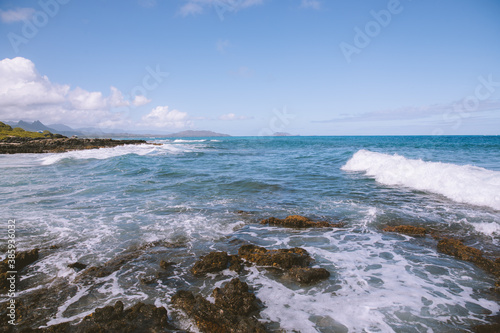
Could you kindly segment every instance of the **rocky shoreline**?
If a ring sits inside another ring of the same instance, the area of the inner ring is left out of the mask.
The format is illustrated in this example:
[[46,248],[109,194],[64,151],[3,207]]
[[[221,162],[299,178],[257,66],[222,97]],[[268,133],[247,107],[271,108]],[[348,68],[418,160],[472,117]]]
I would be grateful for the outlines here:
[[102,148],[108,148],[125,145],[134,144],[142,144],[147,142],[144,140],[119,140],[109,139],[87,138],[69,138],[65,137],[43,138],[13,137],[10,137],[0,140],[0,154],[36,153],[57,153],[78,150]]
[[[232,279],[213,289],[209,299],[190,290],[178,289],[170,299],[170,305],[188,319],[202,332],[270,332],[265,322],[261,321],[259,315],[264,306],[252,291],[252,287],[242,280],[246,270],[256,267],[260,269],[276,271],[279,276],[300,286],[313,285],[330,277],[330,272],[324,268],[311,266],[315,261],[305,249],[299,247],[278,249],[270,249],[252,244],[244,243],[234,255],[223,251],[213,251],[199,257],[194,263],[188,266],[193,279],[203,281],[227,270],[234,272]],[[121,301],[96,309],[77,323],[66,322],[46,327],[47,322],[54,316],[59,305],[50,303],[50,295],[58,295],[61,300],[73,297],[77,293],[78,285],[90,286],[96,283],[99,278],[109,276],[131,262],[138,259],[155,247],[162,246],[173,250],[180,246],[159,241],[127,250],[102,265],[88,267],[78,261],[67,266],[77,271],[77,276],[73,283],[65,282],[53,283],[50,287],[37,289],[16,299],[15,315],[16,325],[8,325],[6,320],[9,310],[6,303],[0,304],[0,316],[5,319],[0,323],[0,331],[5,332],[43,332],[48,333],[85,332],[187,332],[174,326],[165,307],[138,302],[126,309]],[[492,291],[500,294],[500,259],[490,259],[478,249],[464,245],[462,241],[424,228],[406,225],[386,226],[381,232],[403,234],[409,237],[426,237],[429,233],[437,243],[437,251],[475,264],[498,279]],[[270,224],[277,227],[310,228],[336,228],[342,226],[324,221],[315,222],[298,214],[282,219],[270,218],[263,220],[260,224]],[[43,249],[34,250],[16,253],[16,268],[19,272],[37,261]],[[149,284],[164,276],[171,267],[182,263],[161,260],[157,265],[157,275],[150,277],[144,277],[140,283]],[[473,327],[474,332],[499,332],[500,322]],[[3,283],[9,269],[6,258],[0,265],[0,276]],[[8,284],[0,284],[0,293],[6,293]],[[50,247],[44,252],[56,251],[58,247]]]

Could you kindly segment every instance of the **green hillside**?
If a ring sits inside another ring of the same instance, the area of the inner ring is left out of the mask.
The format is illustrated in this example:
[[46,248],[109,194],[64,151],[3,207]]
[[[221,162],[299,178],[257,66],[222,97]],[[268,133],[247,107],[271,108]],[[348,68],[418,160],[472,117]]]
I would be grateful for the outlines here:
[[16,137],[42,138],[51,137],[52,135],[53,134],[48,131],[44,131],[43,133],[26,131],[23,129],[19,127],[13,128],[9,125],[5,124],[2,122],[0,122],[0,140],[3,139],[13,136]]

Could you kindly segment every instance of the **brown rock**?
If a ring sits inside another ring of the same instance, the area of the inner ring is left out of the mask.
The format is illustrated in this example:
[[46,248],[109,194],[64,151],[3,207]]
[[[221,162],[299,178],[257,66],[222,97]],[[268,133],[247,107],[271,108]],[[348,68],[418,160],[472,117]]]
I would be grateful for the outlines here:
[[77,270],[81,270],[86,268],[87,266],[87,265],[77,262],[73,263],[68,265],[69,268],[73,268]]
[[500,274],[500,265],[498,262],[485,258],[480,250],[475,248],[464,245],[462,241],[455,239],[448,238],[444,238],[439,241],[437,247],[438,251],[446,254],[451,255],[463,260],[475,263],[479,267],[493,274],[498,277]]
[[[230,286],[225,285],[218,291],[213,291],[218,300],[214,305],[199,295],[195,295],[188,291],[178,291],[172,298],[172,304],[176,307],[184,311],[188,316],[194,320],[199,330],[203,332],[232,333],[247,333],[253,332],[257,333],[266,332],[264,327],[255,318],[248,315],[248,311],[253,308],[249,304],[249,300],[244,290],[246,284],[241,284],[233,281],[229,282]],[[231,304],[244,304],[245,310],[231,308]],[[240,299],[246,296],[245,300]]]
[[323,268],[296,267],[293,267],[288,271],[286,275],[293,280],[302,283],[307,284],[312,283],[329,278],[330,276],[330,272]]
[[397,226],[389,226],[383,229],[383,231],[388,232],[394,232],[411,236],[422,237],[426,235],[427,231],[426,229],[422,227],[418,227],[407,225],[401,225]]
[[302,267],[308,266],[313,260],[309,255],[306,250],[299,248],[268,250],[262,247],[251,245],[244,245],[238,250],[238,255],[242,258],[261,266],[270,266],[285,269],[289,269],[295,266]]
[[190,271],[196,276],[200,276],[209,273],[213,273],[221,271],[228,268],[234,271],[240,272],[241,268],[241,260],[236,256],[228,255],[227,252],[210,252],[209,254],[200,258],[194,265]]
[[167,269],[176,264],[175,262],[169,262],[162,260],[160,262],[160,267],[163,269]]
[[98,308],[91,314],[87,316],[79,323],[75,325],[70,325],[67,323],[60,324],[37,330],[35,331],[46,333],[52,332],[56,333],[88,333],[92,332],[103,333],[130,333],[149,332],[153,333],[160,332],[180,332],[168,322],[168,317],[167,310],[163,307],[155,307],[154,305],[146,304],[140,302],[128,309],[124,310],[124,306],[121,301],[117,301],[114,306],[106,306],[102,308]]
[[242,282],[236,278],[225,284],[223,288],[214,288],[212,295],[215,300],[215,305],[220,308],[229,311],[233,311],[240,315],[247,315],[258,310],[257,297],[248,291],[248,285],[244,282]]
[[[10,258],[7,258],[0,263],[0,292],[8,290],[10,284],[7,278],[11,275],[6,272],[11,271],[17,271],[18,273],[24,268],[39,259],[39,249],[34,249],[29,251],[17,252],[15,255],[15,262],[14,267],[11,267],[9,263]],[[18,278],[18,274],[15,274],[16,279]]]
[[75,281],[80,282],[80,281],[86,284],[91,283],[91,279],[105,277],[120,269],[124,265],[133,260],[139,257],[143,252],[139,250],[134,251],[121,254],[114,258],[99,266],[93,266],[88,268],[81,272]]
[[298,215],[292,215],[282,219],[272,217],[263,220],[259,223],[264,224],[277,225],[285,227],[296,228],[322,227],[342,227],[343,225],[342,223],[334,224],[324,221],[315,222],[306,217]]

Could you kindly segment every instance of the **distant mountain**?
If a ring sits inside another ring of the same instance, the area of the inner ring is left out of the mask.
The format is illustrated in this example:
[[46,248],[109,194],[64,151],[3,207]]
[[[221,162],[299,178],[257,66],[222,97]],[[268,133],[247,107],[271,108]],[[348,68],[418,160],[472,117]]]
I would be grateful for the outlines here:
[[231,135],[218,133],[212,131],[202,130],[185,130],[187,131],[183,131],[166,135],[162,136],[165,137],[228,137]]
[[27,131],[36,132],[42,132],[46,130],[55,133],[55,130],[46,126],[39,121],[38,120],[33,122],[34,123],[29,123],[22,120],[21,120],[13,127],[18,127],[22,128]]
[[293,136],[289,133],[285,132],[276,132],[272,135],[275,136]]
[[10,123],[12,127],[19,127],[27,131],[36,132],[42,132],[46,130],[54,134],[59,134],[70,137],[74,135],[83,136],[83,133],[74,130],[70,127],[65,125],[56,124],[57,128],[51,125],[50,127],[45,125],[38,120],[31,123],[21,120],[19,122],[14,124]]
[[51,128],[52,128],[58,131],[74,131],[74,129],[66,125],[62,124],[51,124],[47,126]]

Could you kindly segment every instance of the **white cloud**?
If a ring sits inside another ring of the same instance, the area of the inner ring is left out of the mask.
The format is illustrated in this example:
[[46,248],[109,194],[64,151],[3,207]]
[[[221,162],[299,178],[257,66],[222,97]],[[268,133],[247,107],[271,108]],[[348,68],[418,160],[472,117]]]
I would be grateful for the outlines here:
[[132,105],[136,106],[141,106],[147,104],[151,102],[151,99],[149,99],[142,95],[136,95],[133,101],[132,100]]
[[233,113],[227,113],[229,114],[225,114],[218,117],[219,120],[230,121],[236,120],[240,120],[251,119],[251,117],[243,116],[244,115],[238,116]]
[[263,0],[185,0],[185,3],[178,11],[180,15],[184,16],[201,14],[206,7],[214,7],[214,9],[221,13],[226,12],[236,12],[243,9],[263,3]]
[[114,87],[110,87],[110,95],[106,97],[100,92],[90,92],[78,87],[73,89],[68,85],[62,85],[51,82],[47,77],[38,73],[33,62],[26,58],[18,57],[11,59],[7,58],[0,61],[0,119],[7,120],[38,120],[49,123],[55,123],[62,122],[69,125],[73,124],[93,126],[109,126],[110,124],[119,125],[127,124],[128,120],[124,119],[123,114],[111,110],[115,108],[132,105],[136,106],[145,104],[151,100],[141,96],[135,96],[134,101],[127,101],[119,90]]
[[146,127],[167,128],[178,128],[191,127],[193,123],[190,121],[187,113],[176,110],[177,109],[169,110],[169,106],[158,106],[151,111],[151,112],[141,118],[142,122],[137,125]]
[[318,0],[303,0],[301,1],[301,5],[300,7],[304,8],[308,8],[312,9],[319,10],[321,6],[321,2]]
[[35,12],[35,9],[31,8],[16,8],[18,9],[5,11],[0,10],[0,20],[5,23],[11,23],[30,19]]

